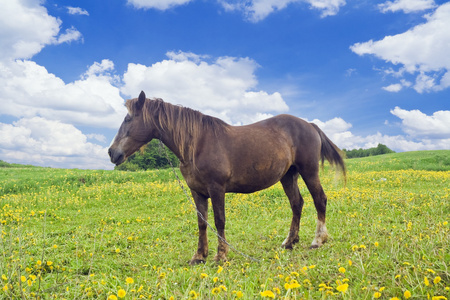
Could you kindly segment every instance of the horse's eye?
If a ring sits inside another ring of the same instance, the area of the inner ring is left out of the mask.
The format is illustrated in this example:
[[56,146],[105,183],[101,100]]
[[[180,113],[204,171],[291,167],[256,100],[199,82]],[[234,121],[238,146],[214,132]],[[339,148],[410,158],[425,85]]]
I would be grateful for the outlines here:
[[129,115],[126,116],[124,121],[126,122],[130,122],[132,119],[133,118]]

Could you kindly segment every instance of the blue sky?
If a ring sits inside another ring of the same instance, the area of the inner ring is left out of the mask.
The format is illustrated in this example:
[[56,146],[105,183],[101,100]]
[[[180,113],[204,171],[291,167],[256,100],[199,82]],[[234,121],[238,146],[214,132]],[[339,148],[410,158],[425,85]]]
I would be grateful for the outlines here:
[[118,0],[108,2],[87,0],[0,0],[0,141],[0,159],[8,162],[67,168],[94,168],[111,169],[107,154],[107,149],[126,113],[123,102],[144,90],[148,97],[158,97],[174,104],[181,104],[221,118],[234,125],[247,124],[281,113],[288,113],[318,124],[339,147],[348,149],[373,147],[382,142],[395,151],[450,149],[450,25],[450,5],[449,1],[425,0],[358,1],[350,0]]

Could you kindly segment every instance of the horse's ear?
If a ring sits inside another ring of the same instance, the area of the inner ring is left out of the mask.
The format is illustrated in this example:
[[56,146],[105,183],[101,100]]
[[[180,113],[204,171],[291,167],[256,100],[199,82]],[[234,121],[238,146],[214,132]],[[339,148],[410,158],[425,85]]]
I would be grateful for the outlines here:
[[141,110],[144,104],[146,97],[145,93],[142,90],[138,98],[138,100],[136,104],[137,109],[140,110]]

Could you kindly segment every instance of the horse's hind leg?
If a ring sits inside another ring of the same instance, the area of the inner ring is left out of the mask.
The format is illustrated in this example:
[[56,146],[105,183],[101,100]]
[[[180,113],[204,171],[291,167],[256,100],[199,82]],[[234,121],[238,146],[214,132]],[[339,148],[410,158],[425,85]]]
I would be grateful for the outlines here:
[[298,185],[297,183],[299,175],[295,167],[291,167],[289,170],[280,181],[288,198],[289,199],[293,215],[292,219],[289,234],[281,246],[287,249],[292,249],[293,245],[299,241],[298,233],[299,229],[301,214],[304,202],[304,201],[299,191]]
[[318,217],[316,230],[314,239],[311,245],[311,248],[317,248],[327,241],[328,235],[325,223],[326,216],[326,212],[327,198],[323,190],[322,186],[320,182],[318,169],[308,174],[301,174],[310,192],[314,202]]
[[198,223],[199,233],[198,248],[196,252],[190,261],[190,265],[193,265],[205,262],[208,255],[207,227],[208,207],[208,198],[194,191],[191,191],[198,211],[197,216],[198,214]]

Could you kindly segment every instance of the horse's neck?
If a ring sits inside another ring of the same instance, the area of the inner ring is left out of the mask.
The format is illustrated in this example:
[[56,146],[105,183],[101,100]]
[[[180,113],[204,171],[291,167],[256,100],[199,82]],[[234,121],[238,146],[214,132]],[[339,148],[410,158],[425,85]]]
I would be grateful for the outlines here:
[[163,131],[161,130],[160,136],[160,140],[174,153],[181,162],[184,162],[189,160],[189,146],[185,145],[185,141],[177,141],[176,135],[178,135],[178,133],[175,128],[171,130],[167,130]]

